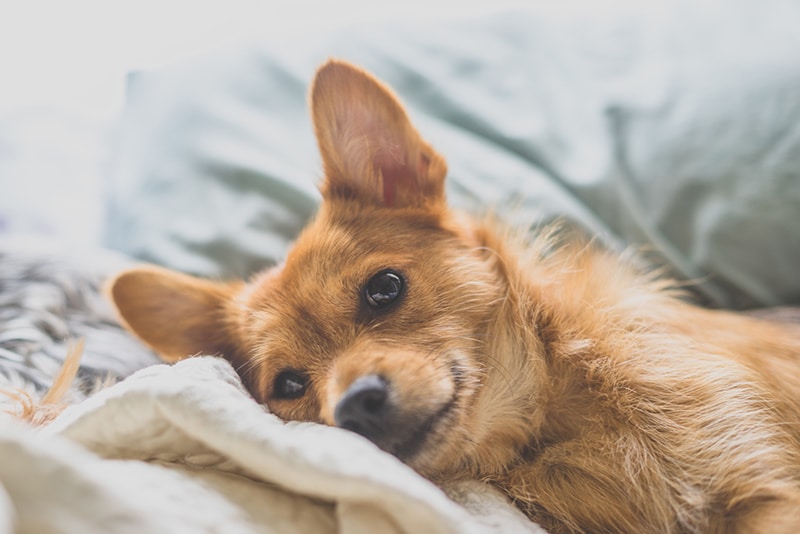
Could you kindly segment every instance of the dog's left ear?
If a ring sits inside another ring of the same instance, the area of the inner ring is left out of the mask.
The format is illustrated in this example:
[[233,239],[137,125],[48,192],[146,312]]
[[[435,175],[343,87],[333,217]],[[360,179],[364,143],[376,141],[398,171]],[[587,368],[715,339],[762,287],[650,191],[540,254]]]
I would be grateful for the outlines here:
[[331,60],[318,70],[311,91],[311,105],[314,124],[326,176],[322,188],[325,198],[340,197],[351,198],[385,207],[434,207],[444,203],[444,181],[447,169],[445,161],[418,133],[409,120],[401,104],[389,89],[369,74],[347,63]]
[[155,266],[140,266],[121,272],[106,285],[106,292],[115,306],[120,318],[131,331],[152,348],[166,361],[172,362],[197,354],[222,355],[236,364],[238,343],[232,327],[234,323],[230,309],[235,295],[241,286],[237,283],[226,283],[204,280]]

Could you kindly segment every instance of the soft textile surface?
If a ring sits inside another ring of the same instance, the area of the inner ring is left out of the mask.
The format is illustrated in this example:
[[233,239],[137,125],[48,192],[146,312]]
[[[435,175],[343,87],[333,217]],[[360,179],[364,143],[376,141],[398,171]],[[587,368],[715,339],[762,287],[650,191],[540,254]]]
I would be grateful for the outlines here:
[[320,166],[306,106],[307,89],[316,65],[333,55],[361,64],[389,83],[404,100],[422,134],[447,157],[450,167],[448,195],[460,207],[493,207],[524,221],[537,211],[548,217],[566,217],[615,246],[636,245],[656,253],[682,278],[698,280],[700,293],[714,305],[733,307],[800,303],[800,80],[800,4],[793,0],[690,1],[646,2],[619,12],[598,1],[566,16],[537,11],[504,12],[488,16],[430,21],[420,14],[327,33],[310,32],[279,44],[254,44],[163,70],[132,75],[112,182],[106,243],[136,256],[184,270],[211,276],[246,276],[259,267],[278,261],[316,206]]
[[353,433],[309,423],[283,423],[248,396],[230,365],[220,358],[206,357],[186,360],[172,367],[162,365],[149,368],[75,406],[39,433],[18,425],[0,424],[0,532],[170,532],[393,533],[424,533],[541,532],[494,489],[476,482],[457,483],[446,488],[451,498],[403,464]]
[[[118,380],[145,366],[160,362],[154,355],[119,325],[110,303],[100,290],[107,277],[131,264],[131,260],[117,253],[93,247],[78,248],[65,246],[51,239],[28,236],[0,236],[0,389],[23,389],[37,397],[49,388],[53,378],[62,365],[69,343],[82,338],[85,342],[80,371],[67,400],[74,402],[82,399],[99,384],[109,379]],[[0,395],[0,410],[11,403],[8,397]]]

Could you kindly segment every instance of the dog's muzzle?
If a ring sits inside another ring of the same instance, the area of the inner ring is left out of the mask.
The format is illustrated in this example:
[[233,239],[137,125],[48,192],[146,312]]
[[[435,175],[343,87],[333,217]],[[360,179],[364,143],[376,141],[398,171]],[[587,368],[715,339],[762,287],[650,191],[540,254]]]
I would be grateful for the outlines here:
[[334,418],[336,426],[362,435],[387,452],[394,455],[403,461],[410,461],[420,452],[434,430],[453,408],[455,402],[454,397],[429,412],[422,410],[406,410],[397,399],[398,395],[393,395],[391,382],[378,375],[368,375],[359,378],[346,390],[335,407]]

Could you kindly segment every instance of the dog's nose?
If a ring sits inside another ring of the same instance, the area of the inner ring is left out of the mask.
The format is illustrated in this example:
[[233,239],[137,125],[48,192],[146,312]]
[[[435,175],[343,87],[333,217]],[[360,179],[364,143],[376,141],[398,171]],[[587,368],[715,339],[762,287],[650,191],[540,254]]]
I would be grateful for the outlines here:
[[375,442],[385,435],[389,427],[389,404],[388,400],[389,388],[386,380],[376,375],[367,375],[357,379],[344,394],[335,408],[334,417],[337,426],[357,433]]

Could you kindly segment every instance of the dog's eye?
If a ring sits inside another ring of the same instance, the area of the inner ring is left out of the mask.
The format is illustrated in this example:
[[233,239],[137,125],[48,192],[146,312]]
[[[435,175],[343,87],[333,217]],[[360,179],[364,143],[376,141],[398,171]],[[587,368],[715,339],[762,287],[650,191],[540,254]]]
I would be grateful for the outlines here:
[[403,290],[403,279],[398,273],[392,270],[384,270],[373,276],[367,283],[365,287],[365,297],[368,305],[374,308],[383,308],[393,303],[400,297]]
[[296,399],[303,396],[306,390],[308,382],[308,377],[299,372],[291,370],[284,370],[275,378],[274,385],[274,397],[280,399]]

